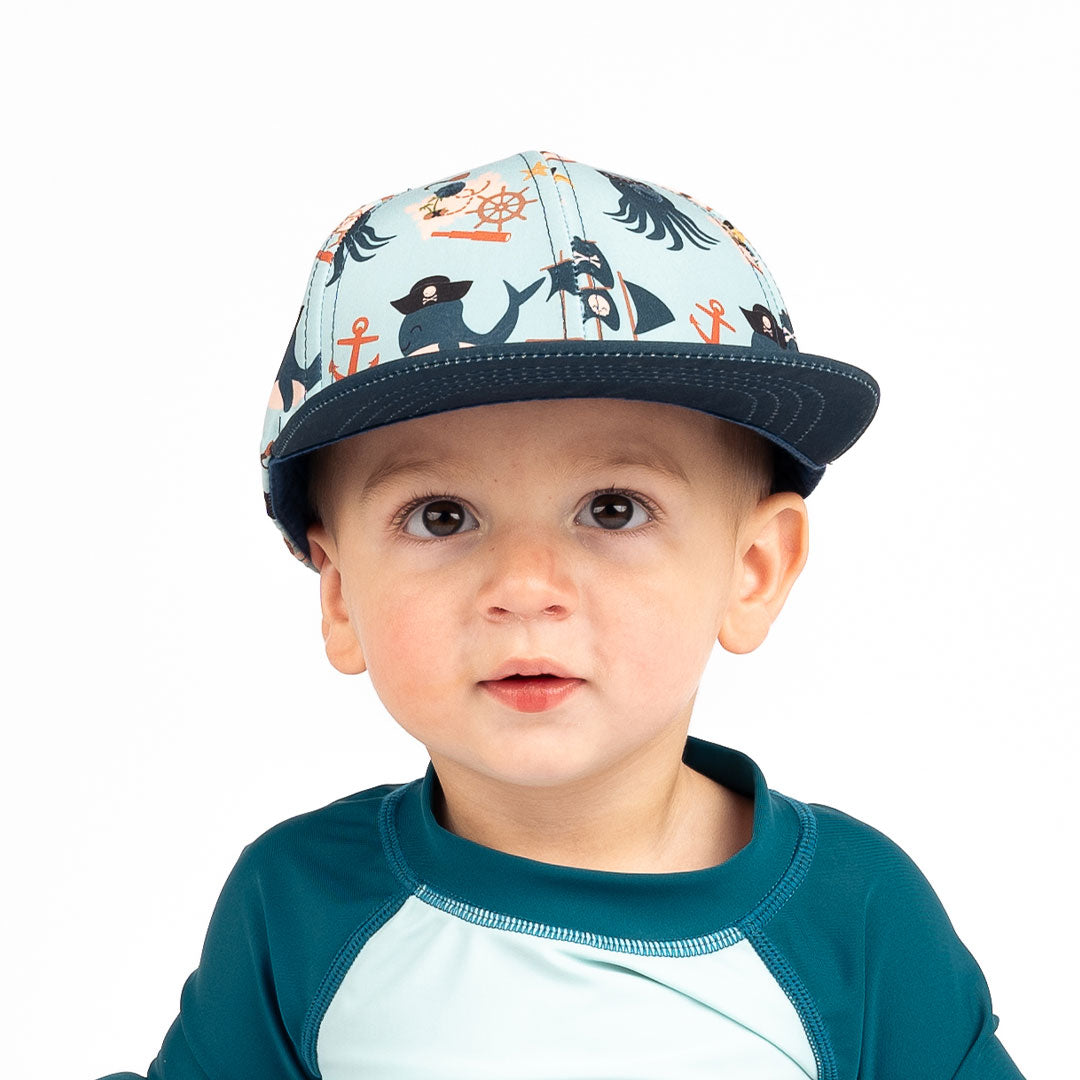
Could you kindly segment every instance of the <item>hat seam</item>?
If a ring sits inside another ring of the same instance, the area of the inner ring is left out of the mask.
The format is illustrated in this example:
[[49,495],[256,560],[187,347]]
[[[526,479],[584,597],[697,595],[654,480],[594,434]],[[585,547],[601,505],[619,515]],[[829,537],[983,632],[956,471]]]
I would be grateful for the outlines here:
[[[545,231],[547,236],[552,265],[558,261],[555,239],[552,235],[551,220],[540,179],[533,171],[533,164],[529,162],[523,151],[518,154],[527,167],[542,211]],[[567,326],[565,305],[563,303],[561,317],[564,335],[569,336],[569,330]],[[541,154],[537,151],[532,151],[539,160],[543,160]],[[561,203],[555,191],[556,202]]]
[[[558,184],[552,179],[551,184],[564,229],[566,252],[573,262],[573,240],[566,214],[566,206],[558,190]],[[581,337],[586,339],[586,324],[583,311],[581,290],[576,271],[572,276],[572,292],[579,302],[574,306],[576,319],[575,329],[580,332]],[[582,232],[585,233],[585,226],[574,182],[567,165],[558,154],[553,154],[563,166],[577,210]],[[563,258],[552,251],[553,262]]]

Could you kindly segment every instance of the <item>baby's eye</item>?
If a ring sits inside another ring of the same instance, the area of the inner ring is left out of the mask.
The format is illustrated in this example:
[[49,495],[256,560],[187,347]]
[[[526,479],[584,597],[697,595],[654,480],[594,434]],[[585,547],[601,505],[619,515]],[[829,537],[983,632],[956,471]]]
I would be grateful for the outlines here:
[[587,525],[595,524],[606,530],[625,530],[632,526],[640,526],[654,519],[648,509],[637,499],[624,492],[613,491],[596,494],[575,519],[575,523]]
[[476,520],[462,504],[446,497],[428,501],[416,507],[407,517],[403,526],[404,531],[411,536],[426,538],[449,536],[478,526]]

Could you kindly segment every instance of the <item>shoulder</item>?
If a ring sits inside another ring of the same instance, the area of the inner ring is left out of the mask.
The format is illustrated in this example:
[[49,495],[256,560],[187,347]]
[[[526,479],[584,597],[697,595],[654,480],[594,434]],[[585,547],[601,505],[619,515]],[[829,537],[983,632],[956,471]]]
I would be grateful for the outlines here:
[[866,888],[883,879],[894,885],[907,881],[926,881],[912,858],[894,841],[884,833],[859,819],[830,806],[809,803],[808,808],[813,817],[816,830],[815,862],[824,870],[839,874]]
[[353,891],[362,884],[362,893],[393,888],[392,876],[385,860],[379,822],[387,797],[406,785],[386,784],[370,788],[285,820],[269,828],[243,848],[227,884],[227,889],[285,900],[299,898],[299,894],[315,891],[337,893]]
[[883,938],[920,940],[926,943],[954,938],[953,927],[935,891],[912,857],[890,837],[867,823],[825,804],[808,804],[815,834],[813,854],[801,889],[794,899],[797,907],[820,912],[827,910],[830,917],[845,924],[849,931],[864,935],[867,946]]

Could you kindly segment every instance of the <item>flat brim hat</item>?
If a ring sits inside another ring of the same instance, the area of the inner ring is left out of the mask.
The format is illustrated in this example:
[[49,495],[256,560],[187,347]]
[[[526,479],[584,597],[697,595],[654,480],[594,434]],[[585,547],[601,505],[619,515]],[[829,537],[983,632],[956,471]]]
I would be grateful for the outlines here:
[[524,400],[601,397],[658,402],[692,408],[750,428],[776,445],[776,489],[810,494],[830,462],[850,447],[871,421],[879,401],[876,381],[857,367],[799,350],[786,306],[761,257],[729,220],[684,192],[607,171],[545,151],[528,151],[360,206],[333,231],[317,253],[302,307],[273,387],[261,443],[266,507],[295,555],[310,564],[306,531],[313,518],[307,494],[309,457],[314,450],[382,425],[465,407]]

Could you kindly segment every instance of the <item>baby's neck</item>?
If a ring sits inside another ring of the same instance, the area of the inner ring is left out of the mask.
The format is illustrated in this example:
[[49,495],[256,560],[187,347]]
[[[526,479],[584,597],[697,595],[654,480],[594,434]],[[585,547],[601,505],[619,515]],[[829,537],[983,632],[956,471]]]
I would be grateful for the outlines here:
[[595,870],[630,873],[669,873],[705,869],[725,861],[751,841],[753,802],[677,761],[670,773],[645,786],[633,778],[623,777],[622,783],[608,779],[573,789],[533,788],[509,792],[496,785],[455,785],[454,768],[435,762],[440,781],[435,810],[439,823],[456,835],[491,848],[538,861]]

